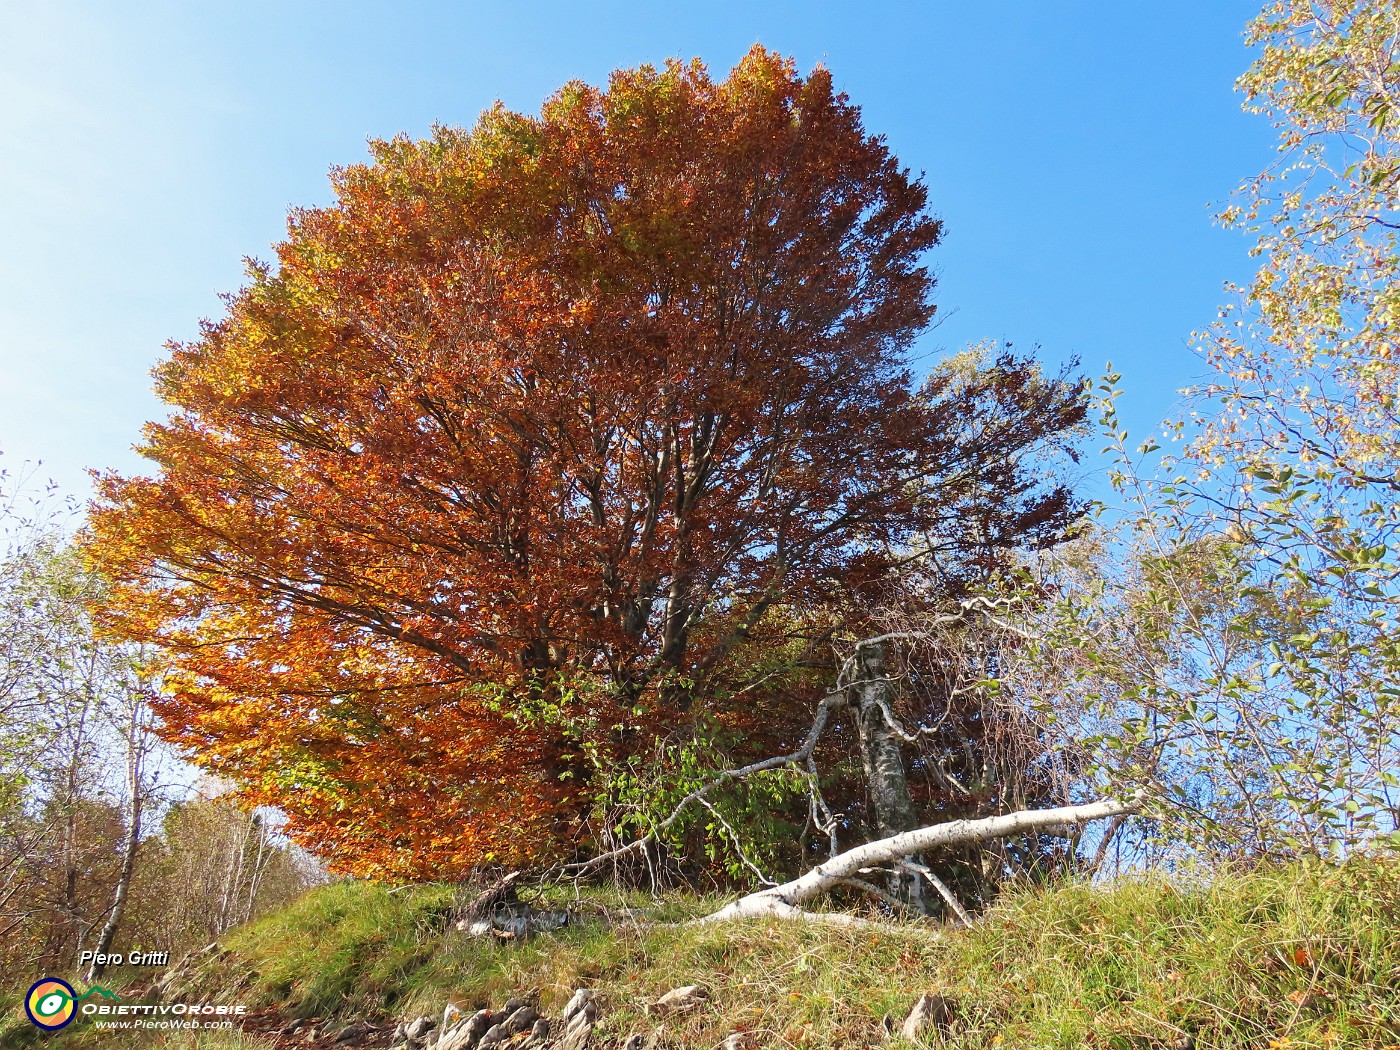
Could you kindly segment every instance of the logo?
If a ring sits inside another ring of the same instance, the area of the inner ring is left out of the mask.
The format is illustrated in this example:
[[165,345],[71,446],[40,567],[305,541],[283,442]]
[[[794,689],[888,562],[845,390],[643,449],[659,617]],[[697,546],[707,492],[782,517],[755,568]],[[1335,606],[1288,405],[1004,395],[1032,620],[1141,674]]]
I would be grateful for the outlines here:
[[56,1031],[68,1025],[77,1013],[76,1005],[96,995],[113,1000],[119,1000],[119,996],[109,990],[95,985],[79,997],[72,986],[62,979],[45,977],[30,987],[25,999],[25,1010],[30,1021],[38,1028],[48,1031]]

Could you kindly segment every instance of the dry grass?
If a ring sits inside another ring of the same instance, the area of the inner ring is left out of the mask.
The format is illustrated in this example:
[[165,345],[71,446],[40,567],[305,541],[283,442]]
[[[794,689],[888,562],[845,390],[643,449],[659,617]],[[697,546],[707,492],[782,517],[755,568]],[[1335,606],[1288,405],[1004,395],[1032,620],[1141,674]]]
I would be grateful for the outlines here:
[[[1100,1047],[1127,1050],[1193,1045],[1197,1050],[1400,1049],[1400,861],[1353,860],[1344,866],[1298,865],[1225,875],[1190,887],[1165,878],[1130,880],[1109,888],[1078,885],[1009,894],[972,930],[949,934],[909,925],[876,930],[762,921],[709,927],[677,922],[713,909],[718,901],[681,897],[662,902],[597,893],[579,903],[587,913],[626,904],[649,913],[646,922],[593,920],[519,945],[468,938],[446,927],[453,894],[445,887],[425,887],[392,896],[379,888],[347,883],[318,890],[285,911],[229,937],[234,954],[203,975],[204,987],[255,1006],[277,1003],[287,1014],[389,1017],[439,1012],[448,1000],[469,1009],[536,988],[545,1013],[558,1008],[577,986],[595,987],[605,1008],[595,1047],[656,1027],[645,1006],[673,987],[694,982],[711,990],[708,1010],[666,1024],[672,1046],[713,1048],[733,1031],[751,1031],[761,1047],[788,1050],[908,1045],[885,1035],[883,1016],[901,1019],[919,993],[935,991],[956,1002],[954,1022],[928,1044],[949,1050]],[[247,1050],[237,1041],[203,1043],[213,1050]]]

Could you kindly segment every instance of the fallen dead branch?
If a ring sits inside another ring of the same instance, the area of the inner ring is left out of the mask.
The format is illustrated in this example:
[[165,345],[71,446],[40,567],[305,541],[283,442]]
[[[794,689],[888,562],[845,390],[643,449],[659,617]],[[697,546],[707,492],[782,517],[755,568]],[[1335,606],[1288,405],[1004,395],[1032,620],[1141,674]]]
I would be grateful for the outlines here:
[[750,894],[697,921],[704,923],[756,917],[770,917],[846,923],[860,921],[851,916],[807,912],[798,906],[855,877],[863,869],[896,862],[928,850],[957,843],[997,839],[1058,826],[1075,826],[1094,820],[1134,813],[1141,807],[1141,799],[1135,796],[1126,800],[1102,800],[1091,803],[1040,810],[1030,810],[974,820],[961,820],[920,828],[858,846],[832,858],[794,880]]

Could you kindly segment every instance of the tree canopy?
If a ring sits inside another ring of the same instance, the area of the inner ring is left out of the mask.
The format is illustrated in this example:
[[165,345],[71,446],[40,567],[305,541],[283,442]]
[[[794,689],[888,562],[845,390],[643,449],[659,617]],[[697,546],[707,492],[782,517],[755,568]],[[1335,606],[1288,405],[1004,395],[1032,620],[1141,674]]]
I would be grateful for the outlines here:
[[[936,547],[948,566],[948,587],[1021,547],[1058,539],[1080,509],[1065,486],[1046,482],[1025,454],[1074,430],[1084,413],[1081,387],[1008,352],[954,362],[915,387],[904,354],[935,314],[923,255],[940,237],[926,194],[820,68],[803,78],[791,63],[757,47],[721,82],[696,63],[615,72],[606,89],[570,83],[533,118],[495,107],[472,128],[373,143],[373,161],[334,171],[335,204],[293,212],[275,265],[251,264],[248,283],[193,343],[173,345],[156,378],[171,417],[148,427],[142,451],[158,468],[151,477],[103,476],[88,542],[116,579],[108,621],[165,653],[165,730],[205,765],[290,816],[289,831],[360,874],[407,876],[514,859],[581,836],[599,771],[725,700],[705,686],[744,650],[776,644],[811,607],[834,607],[877,585],[900,549]],[[810,689],[786,696],[802,718],[735,700],[729,711],[758,735],[799,733],[810,713]]]
[[1395,333],[1400,271],[1400,124],[1396,124],[1400,7],[1349,0],[1269,0],[1248,28],[1256,59],[1239,81],[1247,109],[1270,118],[1278,132],[1276,159],[1243,185],[1219,218],[1253,237],[1259,268],[1198,339],[1209,379],[1190,394],[1190,413],[1167,428],[1182,444],[1156,479],[1138,476],[1106,389],[1105,423],[1122,456],[1113,478],[1135,506],[1126,544],[1096,554],[1092,573],[1065,572],[1070,634],[1051,634],[1060,680],[1092,683],[1066,705],[1105,718],[1094,728],[1115,762],[1156,785],[1162,840],[1220,856],[1324,856],[1387,836],[1400,843],[1400,703],[1400,568],[1396,543],[1400,512],[1400,409]]

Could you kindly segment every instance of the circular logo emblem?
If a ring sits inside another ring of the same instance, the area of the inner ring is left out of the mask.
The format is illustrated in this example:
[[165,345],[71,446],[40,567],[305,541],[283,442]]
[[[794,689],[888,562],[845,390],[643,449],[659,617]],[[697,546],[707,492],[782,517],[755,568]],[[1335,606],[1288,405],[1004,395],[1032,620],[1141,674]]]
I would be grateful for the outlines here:
[[46,977],[35,983],[26,995],[25,1008],[29,1019],[36,1027],[51,1031],[61,1029],[74,1018],[76,993],[70,984],[60,979]]

